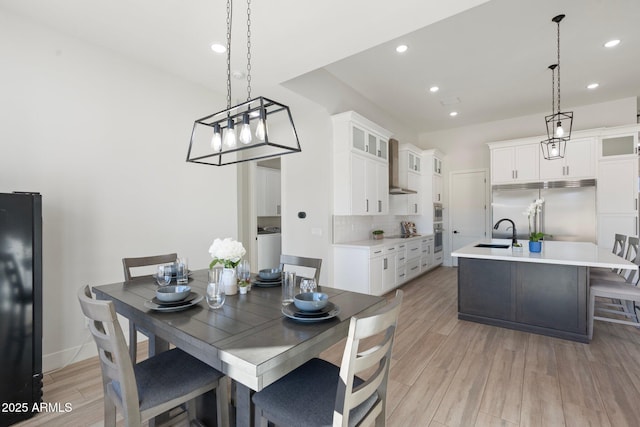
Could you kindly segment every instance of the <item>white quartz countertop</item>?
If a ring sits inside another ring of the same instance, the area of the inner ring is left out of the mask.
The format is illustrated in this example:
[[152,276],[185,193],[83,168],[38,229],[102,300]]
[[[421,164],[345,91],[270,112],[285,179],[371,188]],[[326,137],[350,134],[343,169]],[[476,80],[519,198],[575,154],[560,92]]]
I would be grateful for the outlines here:
[[[512,251],[510,239],[494,239],[474,242],[451,253],[452,257],[483,259],[522,262],[569,265],[608,268],[617,268],[637,270],[637,265],[613,254],[609,249],[600,248],[593,243],[583,242],[544,241],[542,247],[542,253],[530,253],[528,249],[528,241],[522,241],[522,252]],[[509,249],[499,249],[475,247],[478,243],[486,243],[508,244]]]
[[432,234],[425,234],[406,238],[400,238],[386,237],[379,240],[374,240],[372,239],[350,242],[334,244],[333,247],[358,248],[371,248],[380,246],[380,247],[392,244],[405,243],[420,240],[427,237],[432,237]]

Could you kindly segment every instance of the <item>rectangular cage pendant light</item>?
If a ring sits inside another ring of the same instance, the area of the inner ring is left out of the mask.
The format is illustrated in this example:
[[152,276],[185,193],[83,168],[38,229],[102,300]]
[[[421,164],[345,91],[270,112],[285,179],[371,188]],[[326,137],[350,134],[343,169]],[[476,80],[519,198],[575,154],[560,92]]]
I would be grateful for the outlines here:
[[288,106],[263,97],[259,97],[195,121],[193,128],[187,156],[188,162],[219,166],[280,156],[301,151],[298,135]]

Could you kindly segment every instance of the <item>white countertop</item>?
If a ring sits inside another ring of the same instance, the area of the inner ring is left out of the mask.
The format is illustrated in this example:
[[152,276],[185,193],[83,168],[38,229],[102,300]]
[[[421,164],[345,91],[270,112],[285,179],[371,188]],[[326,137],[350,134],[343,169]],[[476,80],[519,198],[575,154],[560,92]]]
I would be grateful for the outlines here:
[[391,244],[405,243],[422,239],[428,237],[432,237],[432,234],[423,234],[421,235],[412,237],[404,238],[384,238],[379,240],[375,240],[371,239],[352,242],[340,243],[332,245],[335,247],[356,248],[368,249],[379,246],[383,246]]
[[[611,250],[600,248],[593,243],[583,242],[573,242],[547,241],[543,242],[541,253],[530,253],[528,249],[528,241],[521,241],[522,246],[522,252],[512,252],[511,241],[507,239],[493,239],[474,242],[451,253],[451,257],[456,257],[508,261],[538,263],[595,267],[610,268],[617,268],[637,270],[637,265],[613,254]],[[498,249],[474,247],[479,243],[509,244],[509,249]]]

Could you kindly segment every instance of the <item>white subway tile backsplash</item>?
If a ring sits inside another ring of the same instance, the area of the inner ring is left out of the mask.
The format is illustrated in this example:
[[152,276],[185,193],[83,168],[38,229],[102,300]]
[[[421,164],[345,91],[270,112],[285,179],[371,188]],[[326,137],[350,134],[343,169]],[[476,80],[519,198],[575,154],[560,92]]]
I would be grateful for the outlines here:
[[343,243],[371,239],[371,232],[376,229],[381,229],[389,236],[401,234],[401,230],[400,221],[411,220],[411,217],[405,216],[390,215],[378,216],[362,216],[340,215],[333,215],[333,243]]

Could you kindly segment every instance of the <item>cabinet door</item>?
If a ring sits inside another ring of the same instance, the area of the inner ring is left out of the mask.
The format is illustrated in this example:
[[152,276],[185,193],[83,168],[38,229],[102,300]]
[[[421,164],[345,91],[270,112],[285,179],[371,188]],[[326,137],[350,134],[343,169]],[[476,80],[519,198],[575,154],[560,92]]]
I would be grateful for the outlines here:
[[512,147],[506,147],[504,148],[498,148],[491,150],[491,167],[492,183],[499,183],[510,182],[515,179],[515,173],[513,160],[514,158],[514,151]]
[[367,200],[366,196],[367,188],[366,169],[367,161],[364,157],[353,155],[351,157],[351,215],[360,215],[367,214]]
[[376,135],[370,134],[368,132],[367,137],[368,141],[366,146],[367,150],[366,150],[368,153],[377,157],[378,155],[378,139]]
[[591,178],[595,177],[595,139],[589,137],[588,139],[572,140],[567,145],[565,156],[565,177],[570,179],[587,178]]
[[388,143],[387,139],[379,138],[378,143],[379,153],[379,157],[384,160],[388,162]]
[[382,279],[382,286],[383,294],[395,288],[396,286],[396,270],[395,255],[390,255],[382,257],[383,262]]
[[376,193],[377,195],[373,212],[373,213],[384,214],[388,214],[389,210],[389,179],[388,164],[374,160],[376,171]]
[[442,195],[443,188],[442,181],[442,177],[438,175],[433,175],[432,181],[433,189],[433,202],[440,203],[442,202],[443,198],[443,193]]
[[365,131],[355,126],[352,126],[352,148],[365,152],[366,150]]
[[599,165],[597,194],[598,214],[609,213],[637,213],[637,188],[638,174],[637,164],[638,160],[634,157],[622,160],[601,161]]
[[434,157],[433,160],[433,173],[440,175],[441,173],[441,171],[442,163],[440,159],[436,157]]
[[515,173],[515,177],[517,181],[531,181],[539,179],[539,168],[540,146],[537,144],[529,144],[515,147],[514,151]]
[[637,214],[630,213],[628,214],[606,214],[598,215],[598,232],[597,245],[608,250],[612,250],[614,242],[614,238],[615,234],[621,234],[629,236],[638,236],[638,218]]
[[378,163],[367,158],[365,167],[366,171],[365,200],[365,210],[367,214],[377,214],[379,205],[378,192]]
[[565,169],[566,171],[565,159],[559,159],[549,160],[542,158],[540,161],[540,180],[550,180],[565,179]]
[[383,285],[384,263],[383,257],[374,257],[376,258],[371,258],[369,264],[370,268],[369,281],[370,281],[369,288],[369,293],[373,295],[381,295],[384,293],[383,289]]

